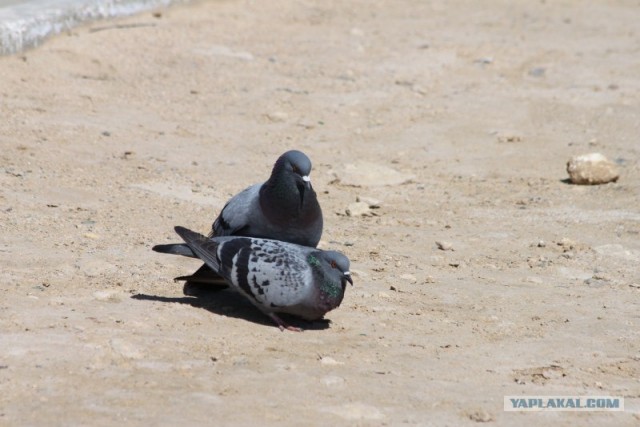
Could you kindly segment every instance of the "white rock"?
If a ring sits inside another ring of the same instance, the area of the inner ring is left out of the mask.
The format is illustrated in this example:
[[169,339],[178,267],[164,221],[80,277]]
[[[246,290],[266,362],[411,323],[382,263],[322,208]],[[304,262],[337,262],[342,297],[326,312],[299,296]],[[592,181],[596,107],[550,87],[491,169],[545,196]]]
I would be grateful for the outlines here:
[[402,173],[396,170],[383,165],[376,164],[364,161],[359,161],[353,164],[347,164],[336,174],[343,185],[349,185],[358,187],[369,186],[377,186],[398,185],[410,182],[415,176]]
[[326,356],[324,356],[320,358],[320,363],[323,365],[333,366],[338,365],[343,365],[344,363],[345,362],[340,362],[336,360],[333,358]]
[[400,276],[401,279],[412,283],[416,283],[417,282],[417,278],[413,275],[408,273],[405,273]]
[[348,205],[345,211],[347,215],[352,217],[359,216],[365,216],[370,213],[370,209],[368,204],[364,202],[356,202]]
[[619,177],[619,172],[616,164],[609,160],[603,155],[599,153],[590,153],[587,154],[575,156],[567,162],[567,169],[571,182],[575,184],[586,185],[594,185],[617,181]]
[[356,202],[362,202],[367,204],[369,208],[374,209],[380,208],[381,205],[381,201],[377,199],[371,197],[363,196],[357,196],[356,198]]
[[289,117],[287,113],[285,112],[279,111],[275,111],[266,114],[266,117],[273,122],[285,122]]
[[453,246],[450,242],[446,241],[437,241],[435,242],[438,248],[439,249],[445,251],[451,251],[453,250]]
[[100,290],[93,293],[93,296],[96,300],[106,302],[120,302],[121,300],[119,293],[115,291],[104,290]]

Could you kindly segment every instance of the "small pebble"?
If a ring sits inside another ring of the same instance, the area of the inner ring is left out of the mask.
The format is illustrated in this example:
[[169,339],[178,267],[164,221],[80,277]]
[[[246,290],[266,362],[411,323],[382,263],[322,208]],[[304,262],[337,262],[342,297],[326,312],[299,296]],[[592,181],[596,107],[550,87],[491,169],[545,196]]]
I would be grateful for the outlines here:
[[478,409],[468,414],[468,416],[471,420],[477,422],[488,422],[493,421],[493,416],[488,412],[484,409]]
[[600,153],[589,153],[572,157],[567,163],[566,169],[570,180],[573,184],[584,185],[595,185],[618,181],[619,173],[617,165]]
[[411,174],[404,173],[383,165],[362,161],[351,164],[347,164],[340,168],[339,171],[334,171],[335,175],[343,185],[361,187],[393,186],[407,183],[412,181],[415,176]]
[[290,116],[286,113],[281,111],[274,111],[276,112],[271,112],[266,114],[266,117],[273,122],[282,122],[286,121],[289,117]]
[[446,241],[437,241],[435,242],[438,248],[439,249],[445,251],[454,251],[453,246],[450,242]]
[[347,215],[352,217],[361,216],[366,216],[370,214],[370,208],[368,203],[362,202],[356,202],[348,205],[345,211]]
[[345,363],[343,362],[339,362],[333,358],[326,356],[324,356],[320,358],[320,362],[322,365],[333,366],[338,365],[342,365]]
[[370,209],[376,209],[380,208],[381,204],[381,202],[377,199],[365,196],[357,196],[356,198],[356,202],[362,202],[367,204]]
[[105,290],[101,290],[93,293],[93,296],[96,300],[106,302],[119,302],[122,300],[121,299],[117,292]]
[[412,283],[416,283],[417,282],[417,278],[414,275],[407,273],[403,274],[399,277],[403,280],[408,281]]

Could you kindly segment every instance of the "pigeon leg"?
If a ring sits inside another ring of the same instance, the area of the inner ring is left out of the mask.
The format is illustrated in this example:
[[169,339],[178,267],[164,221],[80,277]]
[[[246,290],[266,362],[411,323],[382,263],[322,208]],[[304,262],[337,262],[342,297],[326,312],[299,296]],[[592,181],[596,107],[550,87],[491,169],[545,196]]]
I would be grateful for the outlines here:
[[287,330],[295,332],[302,332],[302,329],[300,328],[289,325],[283,321],[280,317],[273,313],[268,313],[267,315],[277,324],[281,331]]

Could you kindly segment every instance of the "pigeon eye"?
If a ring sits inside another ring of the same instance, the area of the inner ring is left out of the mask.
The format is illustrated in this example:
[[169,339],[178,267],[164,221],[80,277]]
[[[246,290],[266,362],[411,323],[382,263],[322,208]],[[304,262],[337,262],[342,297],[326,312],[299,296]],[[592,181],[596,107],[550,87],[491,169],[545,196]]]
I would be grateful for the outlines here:
[[299,174],[300,174],[300,171],[298,167],[294,165],[292,167],[293,172]]
[[336,262],[335,261],[331,261],[330,266],[331,264],[331,267],[335,269],[337,266]]

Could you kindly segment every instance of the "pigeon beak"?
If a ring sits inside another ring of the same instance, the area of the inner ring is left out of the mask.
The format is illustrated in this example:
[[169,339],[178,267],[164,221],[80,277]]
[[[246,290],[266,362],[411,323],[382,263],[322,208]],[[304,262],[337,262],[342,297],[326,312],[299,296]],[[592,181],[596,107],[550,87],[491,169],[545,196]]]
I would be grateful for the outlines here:
[[353,281],[349,271],[343,273],[344,279],[350,283],[353,287]]
[[302,176],[302,178],[304,182],[304,184],[307,189],[310,189],[311,185],[311,180],[309,176],[307,175]]

